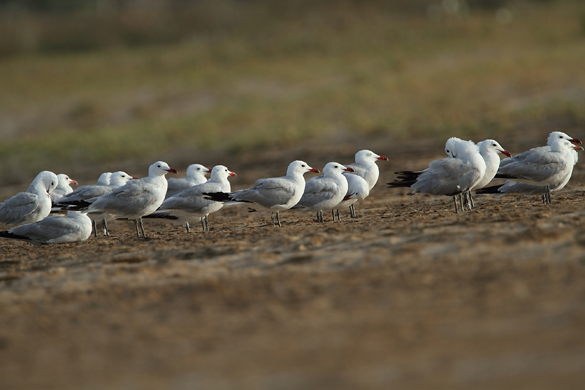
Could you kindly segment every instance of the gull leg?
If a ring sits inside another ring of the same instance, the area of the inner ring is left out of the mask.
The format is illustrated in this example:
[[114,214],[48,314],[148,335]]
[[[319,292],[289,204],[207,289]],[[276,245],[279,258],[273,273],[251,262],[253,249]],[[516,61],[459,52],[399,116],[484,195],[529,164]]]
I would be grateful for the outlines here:
[[282,228],[282,226],[279,215],[279,211],[276,211],[276,217],[279,227]]
[[335,215],[335,210],[333,209],[331,210],[333,222],[336,222]]
[[136,219],[134,220],[136,231],[137,237],[140,238],[140,234],[138,224],[138,219]]
[[205,231],[209,231],[208,215],[206,215],[202,218],[204,218],[205,226]]
[[453,199],[455,208],[455,213],[458,213],[457,195],[456,195],[454,197],[453,195]]
[[142,233],[143,238],[147,238],[146,237],[143,225],[143,221],[141,217],[139,219],[140,228]]
[[275,226],[274,212],[271,212],[271,218],[272,226]]
[[461,212],[465,211],[464,210],[464,203],[463,205],[464,196],[463,194],[459,194],[458,197],[459,197],[460,207]]
[[103,235],[109,237],[110,235],[108,230],[107,223],[106,219],[104,218],[102,221],[102,223]]
[[97,237],[97,224],[95,220],[92,220],[92,225],[94,233],[94,237]]
[[184,226],[186,230],[187,233],[190,233],[190,227],[189,222],[186,222]]
[[551,204],[552,203],[550,191],[550,188],[547,184],[546,189],[546,194],[547,204]]
[[469,198],[471,202],[471,207],[473,208],[475,207],[471,191],[469,191]]
[[337,221],[340,222],[340,214],[338,208],[336,211]]
[[357,215],[356,214],[354,205],[353,204],[349,206],[350,210],[350,214],[351,218],[357,218]]

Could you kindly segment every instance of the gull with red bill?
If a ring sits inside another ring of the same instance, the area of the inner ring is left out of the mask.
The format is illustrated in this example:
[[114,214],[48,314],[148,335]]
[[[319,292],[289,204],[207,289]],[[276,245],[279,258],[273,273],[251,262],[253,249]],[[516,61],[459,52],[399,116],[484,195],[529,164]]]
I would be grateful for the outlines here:
[[104,213],[114,215],[119,218],[124,218],[134,220],[138,238],[142,232],[142,237],[146,237],[143,226],[142,217],[151,214],[161,205],[164,200],[168,185],[165,176],[168,173],[178,173],[176,169],[170,167],[166,162],[159,161],[152,164],[149,168],[149,175],[143,178],[129,181],[124,185],[115,189],[110,193],[96,199],[88,208],[88,215]]
[[167,192],[165,198],[166,199],[171,197],[193,186],[207,182],[206,174],[211,172],[211,170],[204,166],[200,164],[192,164],[187,168],[185,177],[177,178],[172,178],[168,179],[168,185]]
[[52,202],[54,202],[63,196],[64,196],[74,191],[73,190],[70,184],[78,185],[77,181],[69,178],[67,174],[58,174],[58,184],[56,188],[51,192],[50,196]]
[[255,185],[250,188],[227,193],[225,192],[208,192],[202,193],[209,199],[220,202],[225,202],[226,205],[248,203],[253,205],[255,210],[271,212],[272,225],[275,226],[275,216],[279,227],[282,227],[278,212],[290,209],[298,203],[302,196],[305,189],[305,180],[303,175],[308,172],[312,172],[319,173],[319,170],[311,167],[304,161],[297,160],[289,164],[286,176],[281,177],[260,179],[256,181]]
[[[387,157],[378,155],[370,150],[361,150],[355,154],[355,163],[346,166],[353,168],[354,172],[343,172],[348,182],[348,191],[342,202],[337,206],[338,208],[349,207],[351,218],[357,218],[355,211],[354,205],[358,200],[362,200],[369,196],[370,191],[375,185],[379,177],[379,169],[376,163],[378,161],[388,161]],[[339,210],[337,210],[337,215],[339,220]]]
[[180,224],[185,226],[187,232],[190,232],[190,223],[192,223],[197,219],[201,221],[203,231],[209,231],[208,215],[218,211],[223,207],[223,203],[211,200],[204,197],[204,193],[219,192],[224,192],[229,193],[231,188],[228,178],[238,176],[223,165],[216,165],[211,171],[211,176],[206,182],[191,187],[165,200],[157,211],[144,218],[163,218],[170,219],[174,225]]
[[[572,143],[576,141],[581,141],[575,139],[557,138],[552,142],[550,146],[534,148],[518,155],[510,159],[502,160],[508,162],[502,165],[495,176],[497,178],[509,179],[514,182],[541,188],[538,192],[532,187],[532,193],[542,193],[544,204],[549,204],[552,202],[550,192],[558,190],[564,187],[570,179],[576,160],[577,150],[584,150],[581,147]],[[483,193],[492,193],[499,192],[504,193],[516,187],[516,184],[510,184],[506,183],[496,188],[492,187],[487,188]],[[530,193],[526,188],[525,193]]]
[[310,179],[306,184],[303,195],[294,209],[302,209],[306,211],[317,211],[317,222],[324,222],[323,212],[331,209],[334,223],[335,221],[335,215],[334,210],[344,198],[348,191],[348,182],[342,173],[347,172],[355,172],[354,168],[345,166],[335,162],[330,162],[325,165],[322,175]]

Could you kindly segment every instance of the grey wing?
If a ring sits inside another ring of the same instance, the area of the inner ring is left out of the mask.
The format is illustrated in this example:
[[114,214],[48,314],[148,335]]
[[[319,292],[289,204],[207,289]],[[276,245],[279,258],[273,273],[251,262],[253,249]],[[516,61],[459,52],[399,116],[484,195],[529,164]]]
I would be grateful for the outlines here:
[[181,178],[170,178],[168,181],[168,186],[166,196],[167,199],[189,188],[199,184],[197,180],[187,177]]
[[113,188],[109,186],[103,185],[89,185],[87,186],[79,187],[78,189],[58,199],[55,203],[57,204],[62,203],[64,204],[72,202],[81,201],[85,201],[91,203],[97,198],[101,196],[105,195],[111,192]]
[[199,184],[188,188],[171,197],[167,198],[161,205],[159,209],[162,211],[174,209],[180,209],[195,212],[210,204],[216,203],[213,200],[205,199],[203,193],[223,192],[225,189],[217,183],[209,182],[205,183]]
[[546,153],[551,150],[550,146],[544,146],[542,147],[537,147],[516,155],[510,158],[506,158],[500,161],[500,169],[510,164],[518,163],[523,162],[530,158],[536,154]]
[[264,179],[258,180],[254,186],[249,189],[240,190],[233,193],[232,198],[237,201],[252,202],[265,207],[270,207],[282,204],[286,204],[295,193],[295,185],[290,181],[283,178],[274,178],[270,179]]
[[537,181],[537,182],[546,180],[564,170],[568,167],[567,161],[558,153],[534,153],[522,161],[506,165],[498,170],[498,174],[501,174],[516,178]]
[[467,164],[460,160],[453,158],[444,158],[444,159],[432,161],[427,169],[422,172],[417,179],[416,183],[410,187],[416,192],[438,195],[453,195],[461,192],[469,188],[462,188],[461,184],[465,185],[465,183],[469,181],[469,177],[464,175],[472,176],[471,172],[472,168]]
[[337,195],[339,187],[334,181],[323,177],[316,177],[306,182],[305,190],[301,199],[298,204],[299,206],[309,207],[332,198]]
[[39,207],[39,195],[27,192],[21,192],[0,204],[0,222],[7,224],[19,221],[28,215],[36,211]]
[[139,180],[133,180],[120,187],[116,188],[110,193],[99,198],[89,207],[90,211],[108,211],[112,213],[118,212],[121,213],[131,212],[143,208],[156,200],[156,195],[149,191],[146,183]]
[[70,218],[59,216],[50,216],[38,222],[20,226],[10,230],[11,233],[28,237],[32,240],[36,241],[45,242],[52,240],[57,239],[66,235],[70,235],[80,231],[80,227],[78,223]]
[[354,169],[354,174],[355,174],[363,178],[365,178],[366,170],[366,168],[359,164],[355,163],[351,164],[346,166],[348,166]]

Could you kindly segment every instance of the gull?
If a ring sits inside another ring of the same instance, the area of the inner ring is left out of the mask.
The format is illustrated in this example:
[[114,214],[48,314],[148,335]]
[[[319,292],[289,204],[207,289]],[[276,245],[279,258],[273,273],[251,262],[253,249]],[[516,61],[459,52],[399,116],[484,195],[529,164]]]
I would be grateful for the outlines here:
[[295,208],[301,208],[307,211],[317,211],[317,218],[318,222],[324,222],[323,215],[323,211],[332,210],[333,220],[335,223],[335,216],[333,209],[341,203],[348,191],[348,182],[342,173],[345,172],[354,172],[354,169],[335,162],[330,162],[325,165],[322,175],[313,178],[306,182],[306,184],[303,195],[299,201]]
[[470,141],[455,142],[451,139],[447,141],[447,145],[456,143],[456,150],[453,154],[453,156],[430,162],[428,168],[422,171],[409,171],[395,172],[400,176],[394,181],[387,184],[392,188],[399,187],[409,187],[413,190],[412,194],[419,193],[453,196],[455,207],[455,212],[458,212],[457,198],[459,194],[464,194],[472,189],[481,180],[485,173],[486,169],[486,164],[479,152],[479,147]]
[[205,183],[208,179],[204,176],[211,171],[207,168],[200,164],[191,164],[187,169],[185,177],[179,178],[172,178],[168,179],[168,187],[167,192],[165,198],[169,198],[177,194],[186,189],[199,184]]
[[302,176],[307,172],[314,172],[319,173],[319,170],[311,167],[304,161],[297,160],[289,164],[286,176],[281,177],[260,179],[256,181],[255,185],[250,188],[228,193],[224,192],[214,192],[204,193],[209,199],[220,202],[228,202],[227,204],[253,203],[255,209],[262,211],[270,211],[273,226],[275,226],[275,217],[280,228],[282,225],[279,216],[280,211],[287,210],[296,205],[303,195],[305,187],[305,180]]
[[[543,202],[547,203],[547,193],[546,186],[538,186],[509,180],[502,184],[485,188],[477,192],[480,193],[499,193],[503,194],[510,193],[535,194],[539,194],[543,196]],[[509,159],[502,160],[500,164],[501,167],[519,160],[525,158],[525,153],[534,153],[533,150],[550,151],[552,143],[556,140],[563,139],[567,140],[574,144],[582,144],[581,140],[570,136],[563,132],[555,131],[550,133],[547,141],[547,145],[542,147],[534,148]],[[572,174],[572,170],[564,179],[555,184],[549,186],[549,192],[557,191],[565,187],[569,180]],[[577,150],[573,149],[571,153],[574,159],[574,164],[578,163],[578,155]]]
[[69,178],[66,174],[58,174],[58,184],[56,188],[50,193],[51,201],[53,202],[65,195],[74,191],[70,185],[73,184],[78,185],[78,182],[74,180]]
[[[365,199],[369,194],[370,190],[375,186],[379,177],[379,169],[376,163],[379,160],[388,161],[387,157],[378,155],[370,150],[361,150],[356,153],[355,158],[356,162],[346,166],[352,168],[355,172],[343,172],[348,182],[348,189],[345,200],[340,203],[338,207],[349,207],[351,218],[357,218],[355,211],[354,204],[359,200]],[[363,185],[365,180],[367,187]],[[361,181],[356,176],[362,179]],[[338,218],[339,215],[337,210]]]
[[[501,167],[495,177],[509,179],[519,183],[528,184],[534,186],[543,187],[543,201],[546,205],[551,203],[551,197],[550,192],[564,187],[571,177],[575,161],[574,152],[583,148],[572,144],[572,142],[566,139],[555,139],[549,147],[544,147],[534,148],[528,151],[518,155],[511,159],[512,161]],[[509,184],[507,188],[513,187],[515,185]],[[485,193],[491,190],[486,189]]]
[[232,191],[228,178],[237,175],[226,167],[222,165],[216,165],[211,171],[210,178],[204,183],[198,184],[187,189],[165,200],[156,212],[147,217],[158,217],[172,219],[174,224],[180,224],[185,225],[187,232],[190,232],[189,224],[194,222],[196,218],[201,221],[203,231],[209,231],[208,215],[220,210],[223,206],[223,203],[204,198],[204,193],[221,192],[225,193]]
[[177,173],[176,169],[170,167],[166,162],[159,161],[152,164],[149,168],[149,176],[139,179],[129,181],[124,185],[115,189],[110,193],[102,196],[95,200],[88,208],[88,215],[104,213],[114,215],[120,218],[126,218],[134,221],[137,235],[138,238],[142,232],[142,237],[146,237],[143,226],[142,217],[151,214],[163,203],[167,188],[167,181],[164,176],[169,172]]
[[78,242],[82,242],[87,240],[91,233],[92,226],[91,221],[84,213],[76,211],[68,211],[66,216],[50,216],[36,222],[23,225],[13,228],[8,231],[0,232],[0,237],[23,240],[25,240],[35,245]]
[[51,204],[50,193],[55,189],[58,184],[58,179],[57,175],[49,171],[44,171],[39,173],[25,192],[21,192],[6,200],[0,204],[0,225],[15,227],[21,225],[36,222],[48,216],[51,210]]
[[[53,210],[69,210],[86,211],[90,204],[101,196],[111,193],[114,189],[119,187],[136,178],[123,171],[118,171],[113,173],[107,172],[101,175],[96,184],[81,186],[74,191],[62,197],[55,202]],[[97,237],[97,225],[96,221],[102,220],[102,230],[104,236],[109,236],[107,225],[107,220],[112,219],[114,216],[103,213],[93,213],[88,216],[92,221],[94,236]]]

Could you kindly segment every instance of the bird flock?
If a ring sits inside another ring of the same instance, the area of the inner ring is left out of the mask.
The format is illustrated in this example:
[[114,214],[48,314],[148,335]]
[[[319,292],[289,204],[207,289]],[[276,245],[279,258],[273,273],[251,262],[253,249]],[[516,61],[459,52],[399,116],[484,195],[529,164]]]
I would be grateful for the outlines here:
[[[97,238],[99,221],[104,236],[110,236],[107,223],[112,220],[134,220],[137,237],[146,237],[142,218],[164,219],[175,225],[183,225],[188,233],[192,224],[200,222],[203,231],[209,231],[209,215],[220,210],[224,205],[245,204],[253,211],[270,212],[272,225],[282,227],[280,212],[293,209],[316,213],[318,222],[324,222],[324,212],[331,211],[333,221],[340,221],[339,209],[349,208],[350,216],[356,218],[355,203],[368,197],[379,178],[378,161],[388,159],[369,150],[361,150],[355,154],[355,163],[345,165],[335,162],[326,163],[322,174],[305,181],[304,174],[322,172],[301,160],[290,162],[285,176],[259,179],[251,187],[232,192],[229,178],[237,175],[221,164],[210,170],[199,163],[188,166],[186,177],[166,179],[166,174],[178,172],[161,160],[149,166],[148,176],[138,179],[122,171],[103,173],[95,184],[82,186],[74,190],[70,185],[78,183],[64,174],[57,175],[49,171],[40,172],[26,191],[17,194],[0,204],[0,227],[10,228],[0,232],[0,237],[24,240],[36,245],[86,241],[93,233]],[[551,203],[551,193],[564,188],[569,181],[578,158],[577,150],[583,150],[580,140],[556,130],[549,135],[546,146],[533,148],[514,157],[495,140],[491,139],[476,143],[453,137],[448,139],[445,146],[447,157],[430,162],[427,169],[416,171],[398,171],[396,180],[388,183],[389,188],[406,187],[413,193],[452,196],[456,213],[474,209],[473,193],[496,194],[520,193],[541,195],[544,203]],[[494,178],[507,179],[503,184],[488,186]]]

